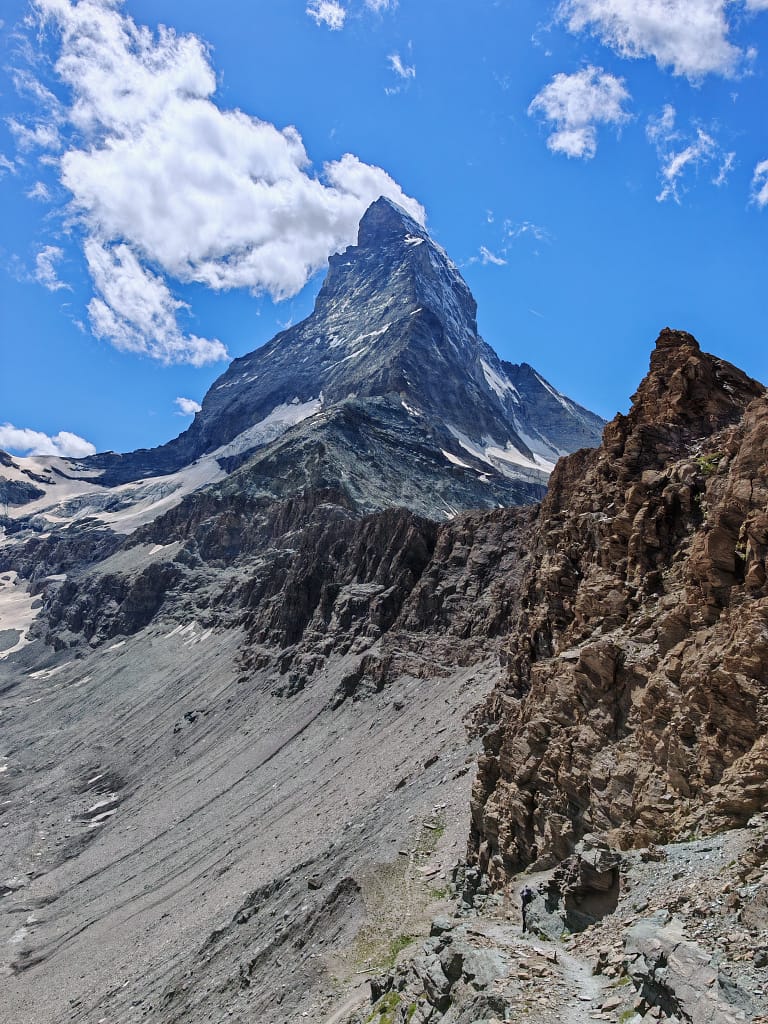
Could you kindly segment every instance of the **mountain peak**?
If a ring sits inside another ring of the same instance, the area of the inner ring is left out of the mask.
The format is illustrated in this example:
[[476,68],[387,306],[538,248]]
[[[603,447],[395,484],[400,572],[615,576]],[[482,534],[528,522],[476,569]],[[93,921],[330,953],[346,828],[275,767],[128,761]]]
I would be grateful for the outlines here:
[[426,239],[428,237],[424,228],[403,208],[387,197],[381,196],[368,208],[360,222],[358,234],[358,246],[362,248],[377,248],[395,241],[400,241],[409,236]]
[[[297,430],[299,448],[316,429],[329,440],[340,420],[332,411],[342,407],[349,425],[347,402],[357,403],[353,426],[345,434],[345,479],[361,476],[349,459],[363,451],[383,466],[393,442],[400,452],[410,448],[414,454],[411,467],[399,460],[386,480],[375,482],[359,500],[368,507],[408,501],[420,512],[440,517],[460,507],[484,507],[540,497],[553,465],[562,453],[598,441],[603,422],[558,393],[532,371],[527,375],[511,364],[507,367],[477,333],[476,302],[455,264],[412,214],[391,200],[382,196],[369,207],[359,225],[359,244],[330,257],[328,271],[311,314],[252,353],[235,360],[204,397],[201,411],[185,433],[159,450],[113,459],[97,457],[94,464],[109,471],[100,481],[118,482],[177,471],[204,455],[215,455],[231,468],[322,410],[323,418]],[[369,423],[377,422],[378,440],[369,442]],[[441,482],[434,496],[433,477]]]
[[690,442],[706,437],[739,420],[750,403],[765,392],[764,386],[730,363],[702,351],[696,339],[690,333],[664,328],[651,355],[649,371],[632,398],[632,408],[626,416],[620,414],[605,428],[604,447],[614,460],[628,450],[649,469],[663,463],[673,451]]
[[651,356],[649,373],[633,398],[634,405],[630,416],[641,422],[682,425],[699,435],[708,434],[740,418],[747,405],[765,390],[762,385],[731,364],[702,351],[695,337],[687,332],[666,328],[660,333]]

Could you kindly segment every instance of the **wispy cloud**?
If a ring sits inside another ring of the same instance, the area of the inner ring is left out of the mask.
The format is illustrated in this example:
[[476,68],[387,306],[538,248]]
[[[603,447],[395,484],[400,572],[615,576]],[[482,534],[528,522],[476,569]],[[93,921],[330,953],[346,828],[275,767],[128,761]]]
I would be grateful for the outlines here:
[[51,199],[51,194],[49,189],[43,182],[38,181],[25,193],[28,198],[45,202],[49,202]]
[[69,288],[69,286],[60,280],[55,266],[64,256],[63,250],[59,247],[51,245],[46,245],[36,254],[34,279],[48,290],[53,292]]
[[597,148],[597,125],[606,125],[617,128],[631,119],[624,106],[631,98],[622,79],[591,65],[574,74],[558,73],[537,95],[528,108],[529,115],[540,117],[554,127],[547,140],[548,149],[574,158],[589,159],[594,158]]
[[531,221],[515,222],[511,220],[504,220],[504,228],[506,237],[513,240],[525,237],[530,237],[537,241],[548,242],[552,242],[552,237],[549,231],[545,228]]
[[736,152],[725,152],[713,134],[697,124],[687,132],[678,128],[676,109],[670,104],[666,104],[659,115],[650,117],[646,126],[646,137],[655,147],[659,156],[661,189],[656,198],[658,202],[671,200],[678,204],[682,201],[685,177],[691,171],[696,171],[705,165],[715,165],[717,169],[711,182],[719,187],[725,184],[735,162]]
[[758,163],[754,169],[752,181],[752,200],[762,209],[768,206],[768,158]]
[[69,458],[82,458],[96,453],[95,446],[81,437],[69,431],[61,431],[51,436],[39,431],[27,428],[18,428],[10,423],[0,424],[0,448],[24,455],[45,455]]
[[479,260],[484,265],[504,266],[507,265],[507,260],[501,256],[493,252],[484,245],[480,247],[479,254]]
[[46,149],[56,151],[61,149],[62,143],[57,125],[50,122],[41,121],[28,125],[15,118],[9,118],[7,122],[9,128],[15,139],[20,150],[25,151],[36,149]]
[[347,15],[347,9],[336,0],[310,0],[305,11],[319,25],[323,24],[332,30],[338,30],[343,29]]
[[404,63],[399,53],[393,53],[387,57],[391,68],[401,79],[411,79],[416,77],[416,67],[413,65],[408,65]]

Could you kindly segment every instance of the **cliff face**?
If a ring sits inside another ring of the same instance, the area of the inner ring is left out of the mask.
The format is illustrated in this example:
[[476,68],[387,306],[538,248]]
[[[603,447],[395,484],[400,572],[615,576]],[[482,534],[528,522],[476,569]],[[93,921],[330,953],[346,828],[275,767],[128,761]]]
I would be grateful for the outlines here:
[[768,401],[764,388],[727,363],[702,353],[691,335],[665,330],[660,336],[630,413],[607,424],[601,448],[561,459],[537,518],[528,572],[522,584],[520,617],[511,634],[507,679],[491,695],[484,710],[490,726],[473,793],[470,854],[496,883],[532,862],[547,867],[568,855],[582,835],[599,831],[624,848],[744,823],[768,799],[768,590],[765,583],[768,542]]

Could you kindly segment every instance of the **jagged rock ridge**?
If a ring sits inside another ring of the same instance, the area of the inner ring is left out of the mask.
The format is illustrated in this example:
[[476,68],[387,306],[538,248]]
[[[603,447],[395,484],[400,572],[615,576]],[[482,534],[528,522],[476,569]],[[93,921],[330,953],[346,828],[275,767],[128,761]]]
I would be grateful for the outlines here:
[[585,833],[601,833],[623,848],[681,837],[691,832],[744,824],[768,799],[766,684],[768,673],[766,558],[768,551],[768,401],[764,387],[724,361],[702,353],[690,334],[664,330],[628,416],[619,416],[606,427],[602,447],[560,461],[534,527],[531,565],[520,596],[524,608],[510,636],[508,677],[487,703],[489,730],[473,796],[471,852],[497,884],[527,864],[552,865],[567,856]]

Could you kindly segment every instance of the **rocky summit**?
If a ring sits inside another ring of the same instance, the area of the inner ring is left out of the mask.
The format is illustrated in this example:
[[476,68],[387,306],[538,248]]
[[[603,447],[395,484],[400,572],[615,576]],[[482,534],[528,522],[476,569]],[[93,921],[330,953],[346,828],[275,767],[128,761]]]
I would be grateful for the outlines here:
[[363,217],[358,245],[333,258],[312,317],[230,368],[213,386],[189,431],[159,450],[74,461],[2,457],[3,532],[0,557],[0,1015],[3,1024],[234,1022],[241,1024],[498,1024],[505,1020],[721,1023],[768,1019],[768,764],[766,742],[768,491],[768,399],[764,388],[678,331],[662,331],[630,412],[609,422],[597,447],[598,420],[555,391],[532,368],[502,363],[477,335],[474,301],[452,262],[403,211],[381,199]]

